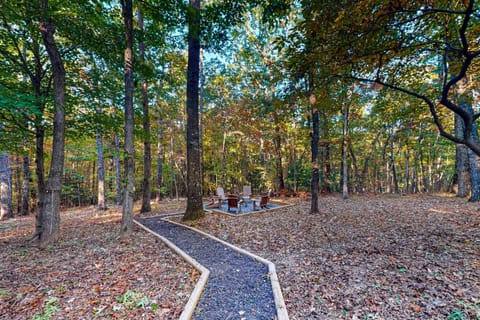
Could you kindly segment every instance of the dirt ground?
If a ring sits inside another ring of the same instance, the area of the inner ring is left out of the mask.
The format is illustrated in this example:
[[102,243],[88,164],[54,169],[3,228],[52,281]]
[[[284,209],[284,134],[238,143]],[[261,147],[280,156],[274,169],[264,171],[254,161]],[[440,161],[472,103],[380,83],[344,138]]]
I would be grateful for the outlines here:
[[121,208],[117,207],[106,211],[98,211],[93,207],[64,210],[61,215],[61,238],[59,243],[42,251],[27,242],[33,231],[34,221],[33,216],[11,219],[0,223],[0,319],[176,319],[181,313],[198,278],[198,273],[194,269],[162,243],[148,233],[136,227],[131,241],[121,243],[118,238],[121,216]]
[[[293,206],[272,211],[234,217],[218,214],[209,214],[202,220],[190,224],[247,250],[275,262],[290,319],[480,319],[480,204],[470,203],[463,199],[428,195],[404,196],[355,196],[345,200],[335,194],[320,197],[320,214],[309,214],[310,203],[308,199],[287,199]],[[67,209],[62,214],[62,239],[57,245],[41,250],[28,244],[34,222],[32,217],[10,219],[0,223],[0,319],[83,319],[177,319],[198,277],[197,272],[151,235],[137,228],[131,242],[120,243],[117,238],[121,215],[120,207],[100,213],[93,208]],[[155,207],[151,214],[184,211],[185,202],[168,201]]]
[[463,199],[427,195],[405,196],[356,196],[343,201],[340,196],[328,195],[319,198],[320,214],[309,214],[310,200],[290,200],[295,206],[270,212],[240,217],[231,217],[220,214],[209,215],[195,226],[214,235],[275,262],[289,314],[292,319],[480,319],[480,204],[469,203]]

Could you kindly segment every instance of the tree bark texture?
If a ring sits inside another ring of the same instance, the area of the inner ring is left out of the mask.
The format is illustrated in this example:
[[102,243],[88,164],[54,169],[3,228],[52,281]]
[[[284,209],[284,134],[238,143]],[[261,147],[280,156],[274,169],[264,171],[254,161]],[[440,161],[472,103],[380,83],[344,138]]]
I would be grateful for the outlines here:
[[35,213],[35,233],[32,240],[38,240],[42,231],[42,218],[44,210],[45,198],[45,174],[44,145],[44,141],[45,131],[44,127],[41,123],[41,116],[36,116],[35,123],[35,140],[36,144],[35,153],[35,171],[37,178],[37,207]]
[[118,206],[122,204],[122,188],[121,175],[120,158],[119,153],[120,155],[120,145],[119,138],[117,133],[115,133],[114,136],[113,146],[114,150],[113,163],[115,174],[115,202]]
[[328,192],[332,192],[331,181],[331,170],[332,172],[330,161],[330,143],[328,142],[329,136],[329,128],[328,130],[329,122],[328,124],[329,119],[325,111],[321,111],[322,125],[322,139],[325,141],[321,143],[320,151],[321,153],[321,161],[322,171],[321,180],[321,186],[322,191]]
[[5,219],[13,217],[12,196],[12,177],[11,169],[9,165],[8,153],[1,153],[0,156],[0,220],[5,220]]
[[97,128],[96,136],[97,158],[98,181],[97,200],[97,205],[98,209],[102,210],[106,210],[105,195],[105,170],[104,161],[103,142],[101,129]]
[[[55,26],[52,20],[48,18],[40,24],[40,29],[45,47],[47,51],[52,67],[53,79],[54,109],[55,108],[53,128],[53,139],[51,164],[45,191],[45,202],[44,211],[42,215],[41,232],[39,239],[41,246],[45,246],[58,240],[60,228],[60,208],[62,181],[64,164],[65,132],[65,95],[66,91],[65,82],[65,71],[62,59],[54,38]],[[48,10],[48,0],[43,0],[43,7],[45,16]]]
[[124,53],[124,80],[125,90],[124,113],[125,122],[124,127],[125,132],[124,141],[125,163],[125,176],[126,180],[124,188],[123,196],[122,217],[120,234],[122,238],[131,236],[133,225],[133,204],[135,188],[134,181],[134,120],[133,97],[133,13],[132,0],[121,0],[124,23],[126,47]]
[[[152,164],[151,155],[150,130],[150,120],[148,98],[148,87],[146,78],[143,75],[141,80],[142,98],[143,117],[144,151],[144,158],[142,192],[142,201],[141,212],[151,212],[151,185],[150,181],[151,175],[151,162]],[[141,61],[145,61],[145,43],[143,35],[144,31],[143,27],[144,23],[143,13],[140,4],[138,7],[138,26],[141,35],[139,45],[139,56]]]
[[395,134],[393,130],[394,129],[391,129],[390,142],[390,167],[392,176],[392,180],[389,181],[393,181],[394,193],[397,194],[399,193],[399,187],[397,174],[396,169],[395,161],[394,144]]
[[[472,202],[476,202],[480,201],[480,158],[472,149],[468,148],[467,150],[469,171],[470,179],[471,193],[469,201]],[[466,97],[461,97],[458,105],[472,116],[474,112],[472,107],[471,100]],[[479,141],[477,128],[475,123],[472,123],[471,138],[476,144]]]
[[[171,180],[172,184],[171,191],[171,198],[179,199],[178,185],[175,168],[174,148],[175,144],[174,129],[173,130],[174,123],[170,123],[171,127],[169,128],[170,138],[170,162]],[[173,195],[173,192],[175,192],[175,195]]]
[[204,216],[202,197],[202,182],[200,141],[199,118],[199,79],[200,57],[200,0],[190,0],[190,6],[192,10],[190,9],[187,17],[188,21],[188,38],[189,42],[188,49],[187,91],[187,183],[187,208],[183,218],[185,220],[194,220]]
[[156,202],[159,203],[162,199],[162,195],[161,190],[162,192],[163,178],[163,164],[164,158],[163,135],[163,122],[161,116],[159,116],[157,123],[158,124],[157,137],[158,142],[157,143],[158,154],[157,157],[157,166],[156,189]]
[[319,212],[318,200],[319,188],[319,167],[318,154],[319,132],[319,112],[315,104],[315,97],[311,96],[312,118],[312,126],[311,149],[312,172],[311,189],[312,196],[310,213],[315,214]]
[[348,194],[348,172],[347,153],[348,131],[349,109],[348,102],[347,102],[343,111],[343,128],[342,151],[342,199],[348,199],[349,195]]
[[[469,189],[468,154],[468,147],[463,144],[456,143],[455,146],[456,156],[455,160],[456,172],[456,179],[457,189],[456,196],[464,198],[469,195]],[[459,115],[455,115],[455,136],[463,137],[464,132],[464,128],[463,121]]]
[[23,176],[21,192],[21,197],[20,216],[24,216],[29,214],[29,210],[30,190],[30,177],[31,173],[30,168],[30,159],[28,155],[24,155],[23,158]]
[[276,178],[278,185],[278,190],[282,190],[286,188],[285,187],[283,172],[282,156],[281,145],[281,133],[278,116],[274,113],[275,129],[275,133],[274,140],[276,159],[275,161],[276,165]]

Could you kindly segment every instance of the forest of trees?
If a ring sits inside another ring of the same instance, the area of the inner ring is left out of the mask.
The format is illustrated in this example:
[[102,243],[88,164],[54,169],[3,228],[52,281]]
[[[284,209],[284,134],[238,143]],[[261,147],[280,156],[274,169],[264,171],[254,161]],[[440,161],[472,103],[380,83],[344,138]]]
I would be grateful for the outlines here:
[[123,204],[122,232],[130,233],[133,201],[142,201],[142,212],[151,210],[149,201],[183,197],[188,199],[186,218],[193,219],[202,215],[202,196],[212,194],[218,185],[230,190],[249,183],[255,193],[271,189],[312,194],[312,214],[318,210],[318,192],[366,193],[454,192],[473,201],[480,201],[480,150],[476,122],[480,115],[480,60],[480,5],[475,1],[277,1],[124,0],[118,1],[0,0],[0,169],[1,203],[0,220],[16,215],[36,214],[35,239],[46,245],[57,237],[60,207],[96,205],[101,209],[113,204]]

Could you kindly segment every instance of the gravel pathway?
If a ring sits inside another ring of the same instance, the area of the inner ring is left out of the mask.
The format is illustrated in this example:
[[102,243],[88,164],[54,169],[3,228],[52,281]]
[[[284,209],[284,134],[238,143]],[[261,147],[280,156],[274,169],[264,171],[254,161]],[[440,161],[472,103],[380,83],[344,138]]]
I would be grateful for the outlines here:
[[138,220],[141,224],[168,239],[210,271],[210,275],[204,291],[194,313],[193,319],[218,320],[236,319],[241,320],[265,320],[276,319],[276,313],[274,297],[268,274],[268,267],[261,263],[226,246],[219,242],[186,228],[161,220],[164,217],[153,217]]

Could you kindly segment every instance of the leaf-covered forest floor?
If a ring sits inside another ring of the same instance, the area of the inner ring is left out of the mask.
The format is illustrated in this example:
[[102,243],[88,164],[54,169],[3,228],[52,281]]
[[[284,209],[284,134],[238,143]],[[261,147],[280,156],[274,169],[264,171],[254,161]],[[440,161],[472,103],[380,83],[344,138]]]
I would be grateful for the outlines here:
[[220,214],[211,214],[193,225],[216,236],[268,259],[275,263],[289,314],[292,319],[480,319],[480,203],[469,203],[463,199],[427,195],[407,196],[357,196],[344,200],[334,194],[320,197],[320,214],[314,215],[309,214],[310,200],[293,200],[294,206],[280,210],[247,216],[233,217]]
[[135,226],[132,240],[121,243],[118,238],[121,216],[121,207],[116,207],[103,212],[91,207],[64,210],[61,215],[61,239],[57,244],[42,250],[28,243],[34,228],[34,216],[22,217],[0,222],[0,319],[14,320],[19,319],[176,319],[182,311],[198,278],[198,273],[181,258],[150,234]]
[[[320,197],[320,214],[309,215],[310,200],[288,199],[295,205],[273,211],[235,217],[218,214],[209,214],[194,226],[275,262],[291,320],[293,319],[480,319],[480,203],[469,203],[463,199],[427,195],[407,196],[355,196],[345,201],[335,194]],[[62,237],[60,243],[43,251],[25,243],[33,229],[33,217],[11,219],[0,223],[0,319],[30,319],[33,315],[44,316],[57,310],[52,319],[177,319],[198,277],[197,273],[180,258],[149,234],[136,227],[132,242],[120,243],[117,238],[122,208],[115,208],[100,213],[93,208],[67,209],[62,214]],[[167,201],[155,207],[150,215],[183,211],[185,207],[185,201]]]

